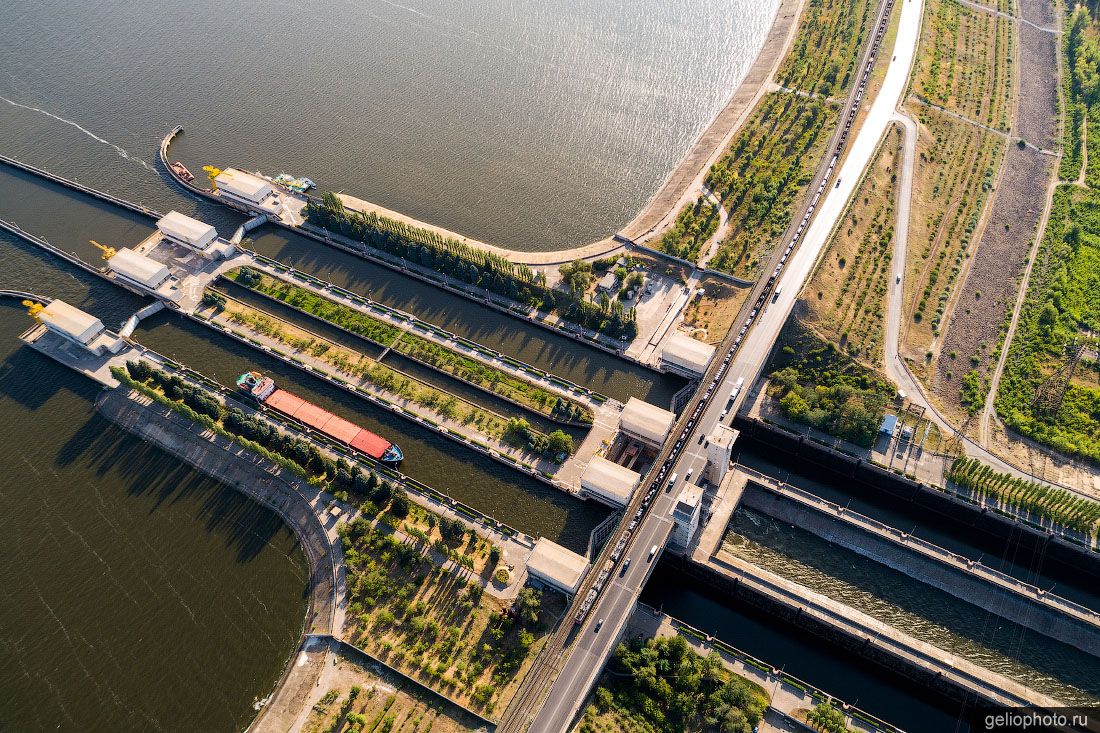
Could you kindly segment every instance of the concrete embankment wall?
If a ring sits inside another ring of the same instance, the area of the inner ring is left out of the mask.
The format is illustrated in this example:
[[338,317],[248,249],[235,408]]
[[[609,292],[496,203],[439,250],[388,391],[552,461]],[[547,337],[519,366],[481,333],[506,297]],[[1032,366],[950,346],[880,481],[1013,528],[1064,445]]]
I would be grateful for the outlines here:
[[665,552],[662,562],[670,563],[674,569],[717,590],[721,593],[760,609],[765,613],[825,640],[843,652],[857,655],[896,673],[933,693],[970,704],[976,700],[1002,705],[1055,705],[1054,701],[1005,678],[901,633],[857,611],[818,596],[805,589],[746,563],[730,566],[716,556],[705,564]]
[[767,457],[785,461],[795,456],[800,464],[810,464],[827,472],[821,480],[843,480],[846,491],[857,497],[880,498],[885,493],[898,500],[896,507],[902,511],[933,516],[937,524],[963,530],[974,545],[1003,549],[1006,542],[1013,543],[1018,563],[1033,562],[1040,559],[1045,567],[1060,566],[1075,573],[1083,571],[1100,583],[1100,554],[1046,531],[1002,515],[939,489],[922,484],[861,459],[745,415],[737,415],[733,426],[742,432],[738,442]]
[[1100,656],[1100,627],[1061,610],[1050,600],[1031,594],[1036,589],[1013,589],[994,584],[977,574],[936,559],[885,535],[868,531],[843,517],[827,513],[806,503],[793,500],[750,480],[743,495],[741,505],[807,531],[827,541],[875,561],[1019,625],[1084,651]]

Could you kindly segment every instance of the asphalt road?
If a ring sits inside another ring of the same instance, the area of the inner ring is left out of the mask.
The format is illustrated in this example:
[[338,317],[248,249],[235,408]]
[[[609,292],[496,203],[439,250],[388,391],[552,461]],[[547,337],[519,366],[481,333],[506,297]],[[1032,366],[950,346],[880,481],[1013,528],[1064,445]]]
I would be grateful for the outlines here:
[[[607,659],[672,529],[670,511],[689,471],[696,480],[707,466],[703,441],[720,422],[729,423],[746,391],[742,388],[732,408],[725,412],[736,384],[741,380],[746,387],[755,381],[831,231],[867,167],[905,91],[918,39],[924,0],[905,0],[890,64],[880,90],[837,173],[830,178],[801,243],[788,260],[777,285],[753,323],[680,453],[671,472],[677,477],[675,488],[663,481],[650,509],[634,534],[618,568],[579,628],[572,648],[548,696],[528,730],[534,733],[559,733],[568,729],[577,711]],[[620,578],[621,567],[629,560],[630,565]]]

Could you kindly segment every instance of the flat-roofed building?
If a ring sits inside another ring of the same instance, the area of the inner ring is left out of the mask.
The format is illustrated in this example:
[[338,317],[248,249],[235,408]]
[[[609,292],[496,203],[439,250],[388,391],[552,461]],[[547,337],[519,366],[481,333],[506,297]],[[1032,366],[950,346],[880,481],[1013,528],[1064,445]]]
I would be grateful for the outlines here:
[[702,488],[693,484],[685,483],[683,488],[672,508],[670,514],[674,524],[669,540],[676,546],[685,549],[689,547],[699,525],[703,492]]
[[540,583],[571,595],[577,592],[588,564],[587,559],[545,538],[539,538],[527,562],[529,576]]
[[620,430],[628,436],[636,439],[650,446],[659,448],[664,444],[675,421],[675,414],[669,411],[646,402],[635,397],[630,397],[621,413],[620,422]]
[[98,336],[105,331],[105,327],[101,320],[71,305],[60,300],[54,300],[37,313],[39,320],[51,331],[60,335],[68,340],[83,346],[87,346]]
[[581,474],[580,482],[582,493],[615,508],[620,508],[629,503],[630,498],[642,479],[639,473],[599,456],[594,456]]
[[677,332],[668,338],[663,348],[660,359],[660,365],[662,370],[690,378],[698,378],[704,375],[709,364],[716,350],[715,346],[704,343],[685,334]]
[[163,285],[170,279],[171,275],[167,267],[159,262],[128,248],[121,248],[107,261],[109,269],[123,279],[137,285],[142,288],[155,291]]
[[157,220],[157,228],[165,238],[172,242],[199,252],[204,252],[214,244],[218,236],[215,227],[174,210]]
[[270,203],[271,199],[276,197],[273,187],[269,182],[258,176],[233,168],[227,168],[217,175],[214,180],[219,191],[224,195],[239,202],[256,207],[262,207]]
[[105,352],[117,353],[124,344],[122,340],[107,330],[101,320],[61,300],[53,300],[37,313],[37,318],[47,330],[80,347],[96,355],[101,355]]

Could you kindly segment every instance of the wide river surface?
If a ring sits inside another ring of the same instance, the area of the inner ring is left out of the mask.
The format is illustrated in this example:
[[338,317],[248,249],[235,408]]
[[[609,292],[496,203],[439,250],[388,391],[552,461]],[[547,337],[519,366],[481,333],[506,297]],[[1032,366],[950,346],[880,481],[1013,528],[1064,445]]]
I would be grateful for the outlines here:
[[172,153],[185,161],[310,176],[324,189],[341,190],[486,242],[527,250],[554,250],[606,237],[635,216],[730,96],[750,66],[778,8],[778,0],[637,0],[630,2],[567,0],[337,0],[321,3],[123,0],[77,3],[66,0],[6,0],[3,11],[4,44],[0,44],[0,151],[163,210],[192,206],[151,168],[158,142],[176,124],[186,129]]

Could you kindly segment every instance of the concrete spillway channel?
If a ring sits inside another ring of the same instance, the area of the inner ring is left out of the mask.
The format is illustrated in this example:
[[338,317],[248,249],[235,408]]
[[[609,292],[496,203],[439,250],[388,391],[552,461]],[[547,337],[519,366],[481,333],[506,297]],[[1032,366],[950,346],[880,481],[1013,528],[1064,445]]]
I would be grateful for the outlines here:
[[1040,634],[1100,657],[1100,615],[1090,609],[894,528],[792,486],[761,476],[753,476],[743,493],[741,505],[803,529],[827,541],[866,557]]

